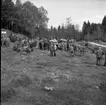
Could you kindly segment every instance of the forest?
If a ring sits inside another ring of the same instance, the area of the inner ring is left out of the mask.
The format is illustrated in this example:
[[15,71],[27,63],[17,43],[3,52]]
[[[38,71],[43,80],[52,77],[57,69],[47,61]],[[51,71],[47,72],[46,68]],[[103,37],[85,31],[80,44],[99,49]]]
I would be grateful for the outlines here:
[[[73,38],[77,40],[78,41],[82,40],[91,41],[98,41],[100,40],[106,42],[106,14],[103,18],[102,23],[96,24],[98,23],[90,23],[88,19],[87,23],[86,21],[83,22],[83,26],[81,31],[79,31],[78,27],[70,22],[66,25],[64,25],[60,26],[60,25],[56,28],[52,26],[51,27],[49,30],[48,25],[49,20],[48,16],[48,13],[43,6],[39,7],[39,8],[29,1],[22,3],[21,0],[16,0],[16,3],[13,3],[12,0],[2,0],[1,11],[1,28],[10,30],[13,32],[22,34],[29,37],[30,38],[34,38],[40,36],[38,37],[54,38],[58,39],[59,38]],[[70,15],[71,17],[71,14]]]

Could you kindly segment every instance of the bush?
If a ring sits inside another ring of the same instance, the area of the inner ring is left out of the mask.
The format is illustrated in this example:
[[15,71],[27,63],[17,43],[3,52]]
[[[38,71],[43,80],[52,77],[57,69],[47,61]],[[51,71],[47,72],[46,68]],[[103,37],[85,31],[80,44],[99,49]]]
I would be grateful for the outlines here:
[[10,41],[14,43],[15,42],[17,41],[17,37],[18,36],[14,35],[11,34],[9,38],[10,38]]

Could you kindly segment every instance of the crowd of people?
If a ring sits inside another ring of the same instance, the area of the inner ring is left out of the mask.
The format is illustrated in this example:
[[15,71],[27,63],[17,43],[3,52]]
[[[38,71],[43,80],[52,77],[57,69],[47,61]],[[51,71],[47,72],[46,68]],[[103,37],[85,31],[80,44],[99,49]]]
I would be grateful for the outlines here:
[[[66,51],[73,57],[74,57],[76,53],[80,53],[78,54],[83,55],[88,49],[89,51],[88,47],[88,43],[84,41],[79,44],[80,43],[78,43],[73,39],[65,39],[65,41],[56,40],[58,41],[56,43],[56,41],[54,42],[46,38],[38,38],[37,40],[35,39],[29,39],[24,37],[24,38],[20,35],[21,36],[20,38],[18,34],[18,37],[14,44],[13,49],[13,50],[18,52],[23,51],[29,53],[30,53],[35,50],[33,49],[37,47],[41,50],[46,50],[50,51],[50,56],[56,56],[56,54],[57,50]],[[104,56],[105,59],[104,66],[106,66],[106,51],[104,52],[101,48],[100,46],[98,50],[97,48],[94,52],[96,55],[96,65],[100,65],[101,63],[101,61],[103,57],[104,54],[105,58]],[[5,38],[2,34],[1,41],[1,45],[3,46],[7,46],[8,48],[10,40],[9,38]]]
[[[68,53],[73,57],[77,54],[75,53],[79,53],[79,55],[84,55],[86,51],[87,52],[89,50],[90,50],[88,46],[88,43],[84,41],[79,44],[74,40],[66,40],[66,42],[57,43],[53,42],[49,42],[48,40],[48,44],[46,43],[45,45],[45,43],[42,39],[39,44],[39,48],[42,50],[46,50],[46,49],[50,51],[50,56],[56,56],[57,49],[58,50],[70,52]],[[101,47],[97,47],[96,49],[93,49],[94,54],[96,55],[96,65],[99,66],[101,65],[101,62],[104,57],[104,66],[106,66],[106,51],[103,51]],[[91,51],[92,53],[92,50]]]

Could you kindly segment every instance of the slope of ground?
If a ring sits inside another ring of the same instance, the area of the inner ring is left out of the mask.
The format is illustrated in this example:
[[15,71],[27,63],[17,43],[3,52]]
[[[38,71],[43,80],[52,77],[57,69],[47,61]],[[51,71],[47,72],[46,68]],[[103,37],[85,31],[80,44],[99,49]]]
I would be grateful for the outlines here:
[[[97,67],[95,64],[95,56],[89,53],[84,54],[86,55],[81,56],[77,55],[74,57],[72,57],[66,52],[57,51],[57,56],[55,57],[50,57],[48,51],[44,51],[36,50],[30,54],[20,53],[13,52],[11,48],[1,48],[1,88],[2,90],[1,95],[2,105],[105,105],[106,103],[106,67],[101,66]],[[53,91],[46,91],[43,87],[48,86],[53,87]]]

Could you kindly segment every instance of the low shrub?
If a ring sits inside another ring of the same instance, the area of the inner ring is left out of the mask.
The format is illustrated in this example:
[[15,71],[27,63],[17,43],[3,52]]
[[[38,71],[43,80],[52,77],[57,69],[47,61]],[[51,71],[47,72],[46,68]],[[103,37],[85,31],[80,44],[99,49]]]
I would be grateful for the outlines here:
[[17,36],[16,35],[12,35],[12,33],[9,37],[11,42],[13,42],[13,43],[17,41]]

